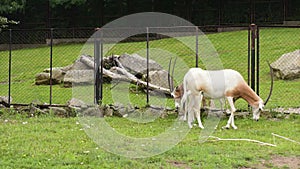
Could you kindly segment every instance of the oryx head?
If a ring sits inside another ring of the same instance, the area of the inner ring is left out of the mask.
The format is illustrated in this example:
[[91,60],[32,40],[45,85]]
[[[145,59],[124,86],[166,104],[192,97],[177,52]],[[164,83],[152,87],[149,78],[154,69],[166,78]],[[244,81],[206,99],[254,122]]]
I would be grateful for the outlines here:
[[265,107],[268,102],[272,94],[273,88],[273,84],[274,80],[273,76],[274,76],[272,67],[271,66],[269,62],[268,63],[268,64],[270,68],[271,84],[269,94],[266,100],[267,101],[263,101],[261,100],[257,102],[255,107],[253,107],[253,119],[257,121],[259,120],[260,114],[263,111],[264,105]]

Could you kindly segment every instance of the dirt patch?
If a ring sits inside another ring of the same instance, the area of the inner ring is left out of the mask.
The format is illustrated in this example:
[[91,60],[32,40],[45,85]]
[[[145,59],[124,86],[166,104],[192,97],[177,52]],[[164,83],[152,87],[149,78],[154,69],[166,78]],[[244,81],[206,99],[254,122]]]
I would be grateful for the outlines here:
[[251,167],[242,167],[239,169],[268,169],[272,168],[289,169],[300,169],[300,156],[296,157],[295,156],[291,157],[275,156],[274,156],[269,160],[262,160],[260,164],[255,165]]
[[300,167],[300,156],[298,157],[285,157],[279,156],[275,156],[268,162],[275,166],[281,168],[285,168],[287,167],[291,169],[299,169]]
[[189,167],[186,163],[178,161],[177,161],[171,160],[173,161],[167,161],[169,164],[176,168],[190,169],[192,167]]

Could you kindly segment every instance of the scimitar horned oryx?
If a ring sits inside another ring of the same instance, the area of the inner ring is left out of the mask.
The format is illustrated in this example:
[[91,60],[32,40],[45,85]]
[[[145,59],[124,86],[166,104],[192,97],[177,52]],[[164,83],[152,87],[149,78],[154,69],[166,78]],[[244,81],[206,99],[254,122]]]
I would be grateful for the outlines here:
[[231,69],[217,70],[204,70],[200,68],[192,68],[185,74],[183,82],[183,87],[184,93],[181,99],[181,108],[180,108],[184,115],[184,120],[188,114],[188,125],[191,129],[195,113],[197,120],[200,128],[204,128],[201,121],[200,116],[200,112],[201,102],[204,97],[213,99],[217,99],[226,98],[231,108],[230,113],[229,119],[225,128],[230,128],[231,125],[234,129],[238,129],[234,123],[234,113],[236,109],[234,105],[234,99],[238,98],[242,98],[247,101],[252,108],[253,114],[253,119],[257,121],[260,117],[260,113],[269,100],[272,93],[273,87],[273,72],[271,67],[269,63],[271,74],[271,85],[269,95],[265,102],[251,89],[245,81],[240,73],[236,71]]

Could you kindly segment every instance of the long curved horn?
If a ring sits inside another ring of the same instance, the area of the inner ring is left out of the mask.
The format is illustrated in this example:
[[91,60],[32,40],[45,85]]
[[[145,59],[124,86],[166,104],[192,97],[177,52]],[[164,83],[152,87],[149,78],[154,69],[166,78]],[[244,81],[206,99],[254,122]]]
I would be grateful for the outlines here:
[[176,56],[175,58],[172,70],[172,76],[171,74],[172,80],[171,78],[172,91],[174,90],[174,69],[176,64],[177,58]]
[[170,94],[173,90],[173,86],[172,88],[171,82],[170,71],[171,67],[172,57],[171,57],[169,62],[168,73],[168,83],[170,91]]
[[274,79],[274,75],[273,70],[269,62],[267,62],[270,68],[271,82],[270,91],[268,96],[265,102],[264,103],[265,106],[268,102],[272,94],[273,88]]

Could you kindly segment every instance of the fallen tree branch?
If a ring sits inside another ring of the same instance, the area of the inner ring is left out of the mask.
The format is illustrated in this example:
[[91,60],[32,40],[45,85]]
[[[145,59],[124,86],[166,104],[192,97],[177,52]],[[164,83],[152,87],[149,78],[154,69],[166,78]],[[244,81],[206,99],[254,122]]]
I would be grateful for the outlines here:
[[296,141],[286,137],[273,133],[271,133],[272,135],[286,140],[299,144],[300,144],[300,142]]
[[[141,80],[137,78],[130,73],[124,69],[117,67],[113,67],[112,69],[116,70],[122,74],[123,74],[128,78],[132,81],[131,82],[141,86],[145,87],[147,86],[147,82]],[[169,89],[165,88],[149,83],[148,86],[149,84],[149,89],[154,90],[158,90],[163,92],[167,94],[171,94],[170,93]]]
[[257,140],[249,139],[224,139],[217,137],[213,136],[209,136],[209,138],[213,138],[217,141],[245,141],[258,143],[262,145],[264,145],[276,147],[276,145],[268,143],[262,142]]
[[117,57],[113,56],[112,56],[114,61],[117,63],[118,67],[123,68],[121,69],[125,69],[125,68],[122,64]]
[[[129,82],[135,84],[136,84],[145,88],[147,87],[147,82],[140,80],[130,73],[125,69],[118,67],[112,67],[111,69],[115,70],[118,72],[120,72],[120,74],[115,73],[106,69],[103,69],[103,74],[115,80],[117,80]],[[161,87],[150,83],[148,83],[150,91],[151,90],[157,90],[166,94],[170,94],[170,90],[166,88]],[[82,56],[81,55],[80,60],[81,62],[94,69],[94,62],[91,58]]]

